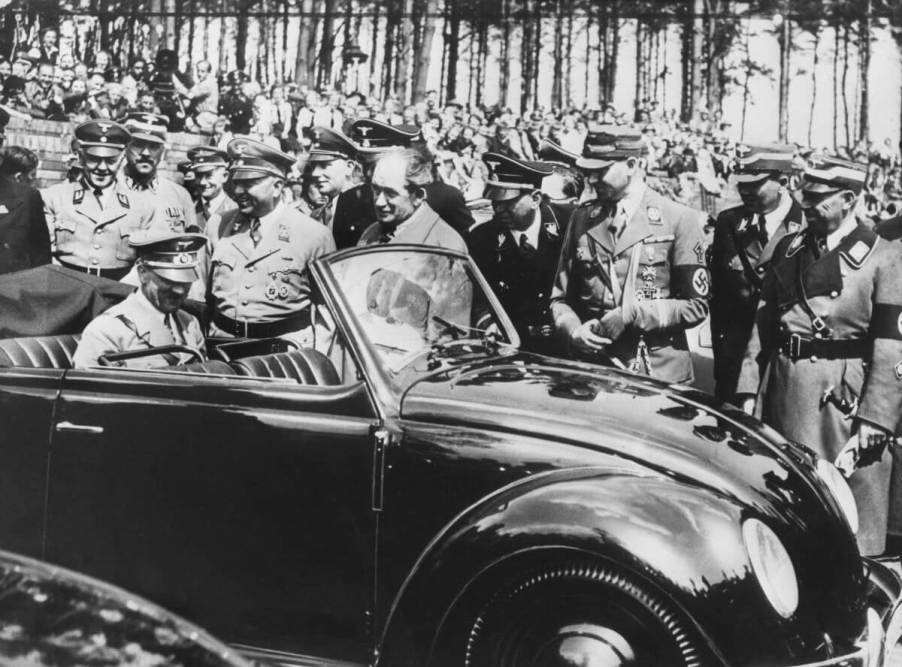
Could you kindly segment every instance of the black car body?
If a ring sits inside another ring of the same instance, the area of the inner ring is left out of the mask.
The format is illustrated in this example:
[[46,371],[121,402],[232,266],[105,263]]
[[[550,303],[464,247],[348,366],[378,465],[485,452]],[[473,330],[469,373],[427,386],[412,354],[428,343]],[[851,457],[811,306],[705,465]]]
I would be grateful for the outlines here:
[[900,580],[881,564],[860,558],[853,533],[854,501],[835,469],[733,408],[719,405],[702,393],[613,369],[521,353],[513,328],[484,281],[465,256],[437,249],[393,245],[337,252],[312,266],[318,314],[316,350],[284,349],[282,341],[251,341],[212,351],[222,359],[175,369],[69,368],[73,336],[0,340],[0,411],[7,426],[0,465],[1,544],[112,581],[193,619],[255,658],[286,664],[473,665],[585,664],[764,665],[879,665],[900,633]]
[[184,667],[251,667],[234,650],[214,639],[201,629],[149,602],[118,588],[63,568],[13,554],[0,551],[0,664],[45,667],[128,665]]

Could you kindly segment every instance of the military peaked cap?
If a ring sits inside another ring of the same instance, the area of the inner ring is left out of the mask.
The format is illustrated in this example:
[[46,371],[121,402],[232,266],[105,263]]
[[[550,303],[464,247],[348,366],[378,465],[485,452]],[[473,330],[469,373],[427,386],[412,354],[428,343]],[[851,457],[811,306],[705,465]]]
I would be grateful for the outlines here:
[[496,202],[515,198],[531,191],[539,189],[544,178],[554,173],[553,165],[543,162],[519,160],[502,154],[494,153],[485,153],[482,158],[489,170],[489,176],[486,182],[485,197]]
[[420,135],[420,128],[414,125],[393,125],[373,119],[361,119],[354,122],[351,127],[350,137],[363,153],[378,152],[397,147],[405,148],[410,146],[412,142],[418,139]]
[[735,179],[739,183],[760,181],[775,175],[786,174],[792,171],[795,148],[791,145],[764,145],[752,146],[741,144],[736,147]]
[[807,192],[818,193],[836,192],[842,190],[851,190],[858,194],[865,184],[867,173],[867,165],[825,155],[811,155],[809,159],[802,183],[802,190]]
[[359,147],[350,139],[340,132],[326,127],[317,126],[313,128],[313,144],[309,152],[308,162],[324,162],[339,159],[355,159],[359,151]]
[[110,157],[119,155],[123,151],[131,136],[127,129],[114,121],[106,120],[90,120],[80,124],[75,128],[74,133],[79,149],[89,154],[101,157]]
[[542,161],[556,163],[573,168],[581,155],[568,151],[558,144],[548,139],[543,139],[539,144],[537,154]]
[[230,160],[228,170],[232,178],[255,178],[265,175],[270,175],[285,178],[295,163],[295,157],[277,150],[266,144],[246,136],[238,135],[228,143],[227,149]]
[[615,161],[641,157],[646,153],[646,146],[641,134],[638,130],[626,126],[594,123],[589,125],[588,131],[584,144],[582,156],[577,159],[576,164],[578,168],[588,170],[597,170],[609,168]]
[[199,263],[198,252],[206,244],[206,237],[202,234],[173,232],[169,230],[150,229],[134,232],[129,239],[129,245],[135,248],[138,262],[165,279],[187,283],[194,282],[199,276],[197,269]]
[[131,112],[126,117],[124,121],[124,126],[130,131],[132,139],[140,139],[165,144],[169,122],[168,117],[159,114],[140,112]]
[[228,166],[228,155],[224,152],[212,147],[200,146],[191,149],[187,152],[187,156],[191,163],[194,172],[204,172],[211,171],[217,168]]

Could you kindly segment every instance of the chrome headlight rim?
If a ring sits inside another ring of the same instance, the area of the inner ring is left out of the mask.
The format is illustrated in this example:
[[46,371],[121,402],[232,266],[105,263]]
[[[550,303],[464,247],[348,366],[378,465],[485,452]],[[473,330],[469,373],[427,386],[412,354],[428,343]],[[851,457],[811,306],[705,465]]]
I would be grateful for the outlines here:
[[799,591],[798,580],[794,566],[787,550],[777,535],[766,523],[756,518],[748,518],[742,524],[742,535],[753,573],[767,601],[778,615],[785,619],[791,618],[798,609],[799,599]]
[[854,495],[844,476],[832,463],[825,459],[819,457],[815,465],[818,476],[830,492],[833,498],[839,507],[853,535],[857,535],[859,527],[859,516]]

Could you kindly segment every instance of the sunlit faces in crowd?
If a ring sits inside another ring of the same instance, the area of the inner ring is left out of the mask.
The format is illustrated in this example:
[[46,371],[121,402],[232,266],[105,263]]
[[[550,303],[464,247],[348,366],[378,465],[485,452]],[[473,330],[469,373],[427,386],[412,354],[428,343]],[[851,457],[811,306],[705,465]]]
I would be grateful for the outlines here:
[[609,167],[588,171],[586,173],[586,181],[595,191],[599,199],[606,201],[618,201],[625,196],[630,185],[640,172],[641,166],[637,158],[631,157],[624,160],[615,160]]
[[162,142],[152,141],[140,138],[134,138],[129,141],[126,150],[126,154],[129,166],[138,176],[147,177],[151,176],[155,172],[164,152],[165,146]]
[[311,176],[320,193],[331,198],[342,192],[351,181],[355,167],[354,161],[344,159],[336,159],[327,161],[315,163],[311,172]]
[[192,283],[167,279],[157,274],[140,261],[136,265],[143,295],[162,313],[174,313],[185,303]]
[[122,153],[116,152],[115,154],[99,153],[91,151],[82,151],[81,160],[85,175],[90,185],[96,189],[105,189],[112,184],[122,163],[123,157]]
[[371,185],[373,194],[376,217],[379,222],[389,226],[395,226],[408,219],[425,200],[425,191],[423,185],[431,181],[429,165],[413,151],[406,150],[388,154],[377,161],[373,172]]
[[800,204],[804,212],[807,225],[816,236],[825,236],[837,229],[855,207],[858,197],[853,190],[837,190],[830,192],[814,192],[803,189],[800,194]]
[[227,192],[243,214],[261,217],[271,212],[280,201],[284,187],[284,179],[271,175],[253,176],[243,176],[229,178],[227,185]]
[[201,196],[205,201],[210,201],[217,197],[222,191],[227,176],[225,167],[217,167],[196,172],[197,184],[198,189]]
[[754,212],[762,214],[775,210],[779,204],[786,181],[784,178],[763,174],[761,179],[753,181],[737,181],[737,188],[744,205]]

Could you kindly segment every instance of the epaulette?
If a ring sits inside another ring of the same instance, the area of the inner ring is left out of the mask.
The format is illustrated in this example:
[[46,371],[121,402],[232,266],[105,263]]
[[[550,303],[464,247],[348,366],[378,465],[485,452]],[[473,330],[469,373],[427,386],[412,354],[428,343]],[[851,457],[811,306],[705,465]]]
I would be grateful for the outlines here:
[[74,190],[73,191],[72,203],[77,205],[82,203],[84,199],[85,194],[85,190],[79,187]]
[[805,236],[802,231],[796,233],[793,235],[787,234],[786,238],[790,238],[792,235],[792,240],[788,244],[785,256],[787,258],[794,256],[804,245]]
[[861,267],[867,260],[873,252],[879,241],[879,237],[875,232],[868,230],[869,233],[862,233],[856,234],[856,239],[849,247],[845,247],[845,244],[841,244],[839,253],[852,268],[857,269]]

